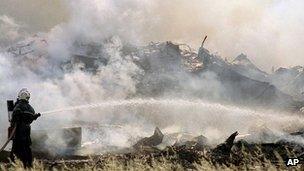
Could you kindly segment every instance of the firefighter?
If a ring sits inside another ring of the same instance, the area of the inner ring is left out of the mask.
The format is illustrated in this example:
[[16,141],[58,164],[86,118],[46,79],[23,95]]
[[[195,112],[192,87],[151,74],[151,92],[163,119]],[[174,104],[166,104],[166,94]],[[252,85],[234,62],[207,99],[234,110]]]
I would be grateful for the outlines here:
[[13,127],[16,127],[15,136],[14,134],[13,141],[11,154],[11,158],[13,162],[14,160],[14,156],[15,156],[22,161],[25,168],[30,167],[32,167],[33,157],[32,159],[31,142],[31,138],[30,136],[31,132],[31,128],[30,124],[39,117],[42,115],[40,113],[36,114],[33,108],[29,103],[30,95],[29,91],[26,89],[22,89],[18,94],[18,101],[15,106],[13,111],[11,123]]

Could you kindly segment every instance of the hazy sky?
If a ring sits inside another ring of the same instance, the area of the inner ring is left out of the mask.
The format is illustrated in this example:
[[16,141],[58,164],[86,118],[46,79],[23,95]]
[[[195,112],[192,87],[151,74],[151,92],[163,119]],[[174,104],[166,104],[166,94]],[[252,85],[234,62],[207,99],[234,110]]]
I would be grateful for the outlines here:
[[[200,45],[200,42],[205,35],[208,35],[206,46],[212,52],[217,52],[223,57],[231,59],[241,53],[247,54],[254,63],[259,67],[265,70],[269,71],[272,66],[285,66],[304,65],[304,58],[302,45],[304,44],[304,1],[300,0],[292,0],[288,1],[278,0],[208,0],[124,0],[93,0],[89,1],[83,0],[66,1],[54,0],[0,0],[0,16],[5,15],[14,18],[17,23],[23,26],[23,28],[32,32],[43,31],[49,31],[49,29],[60,23],[70,21],[68,16],[72,16],[74,22],[84,22],[80,20],[88,20],[90,27],[96,25],[98,29],[106,29],[103,19],[108,18],[114,23],[119,18],[132,16],[130,20],[126,20],[126,25],[130,31],[135,29],[129,27],[131,22],[138,22],[135,27],[139,27],[138,35],[144,42],[155,41],[162,41],[169,40],[187,43],[196,48]],[[124,23],[120,23],[108,28],[121,27]],[[115,15],[111,14],[115,11]]]
[[64,6],[61,2],[61,0],[0,0],[0,15],[6,15],[15,19],[17,23],[23,25],[27,29],[34,32],[37,31],[45,31],[66,20],[68,14]]

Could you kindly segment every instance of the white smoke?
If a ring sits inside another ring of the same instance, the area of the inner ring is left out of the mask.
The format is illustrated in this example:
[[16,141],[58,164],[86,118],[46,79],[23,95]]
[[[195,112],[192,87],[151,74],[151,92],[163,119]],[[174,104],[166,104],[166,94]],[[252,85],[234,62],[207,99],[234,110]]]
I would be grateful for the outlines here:
[[[254,31],[256,27],[260,30],[263,24],[255,26],[264,14],[264,5],[262,11],[248,10],[252,5],[260,10],[260,3],[246,1],[245,5],[238,5],[235,1],[225,10],[221,13],[212,12],[214,19],[206,19],[211,16],[201,12],[208,9],[212,11],[215,7],[224,9],[223,4],[219,2],[213,4],[209,1],[197,1],[189,3],[189,1],[169,2],[133,0],[114,0],[92,1],[79,0],[65,2],[69,14],[68,20],[55,26],[48,32],[25,38],[26,42],[34,41],[34,53],[27,55],[26,59],[17,57],[5,52],[0,53],[0,76],[1,113],[6,113],[6,107],[5,103],[7,99],[15,99],[19,89],[26,87],[32,92],[31,103],[37,112],[60,109],[69,106],[106,102],[110,100],[124,100],[132,97],[136,92],[137,76],[143,74],[141,69],[133,63],[132,57],[122,55],[121,49],[125,43],[132,43],[139,44],[152,40],[184,40],[196,45],[200,40],[201,33],[213,36],[217,41],[208,45],[212,48],[219,47],[219,50],[228,56],[238,53],[244,49],[251,55],[260,56],[255,48],[260,48],[265,52],[265,42],[259,42],[265,38],[255,40],[262,44],[254,46],[244,39],[251,38],[261,38]],[[203,102],[192,102],[192,100],[183,100],[170,94],[173,100],[169,101],[160,99],[157,103],[143,103],[143,105],[96,108],[88,110],[84,109],[79,109],[74,112],[65,111],[52,115],[45,115],[33,124],[33,129],[44,129],[73,123],[75,121],[84,121],[108,124],[118,124],[130,126],[130,134],[145,135],[151,132],[156,125],[165,128],[176,126],[178,130],[191,132],[195,134],[204,134],[213,139],[217,139],[238,129],[241,133],[247,133],[259,121],[273,129],[282,131],[282,126],[288,123],[292,123],[297,126],[303,124],[303,119],[299,117],[291,117],[284,114],[280,119],[276,116],[257,113],[251,115],[252,111]],[[70,70],[61,69],[61,64],[68,61],[73,53],[73,44],[78,41],[88,43],[94,42],[104,44],[105,53],[109,60],[107,65],[99,65],[98,71],[94,74],[82,70],[76,65]],[[206,89],[207,93],[213,93],[212,89],[222,89],[212,73],[208,73],[203,81],[198,79],[186,80],[185,88],[193,90]],[[6,30],[5,42],[13,42],[19,39],[18,34],[20,27],[9,18],[2,17],[0,19],[9,25],[0,28]],[[115,145],[127,144],[125,138],[129,138],[118,133],[114,137],[109,136],[104,142],[109,144],[115,140]],[[5,115],[1,115],[1,128],[5,129],[7,124]],[[235,15],[234,20],[225,21],[224,16],[229,15]],[[243,9],[250,14],[244,18],[239,16]],[[249,46],[249,51],[246,47],[236,48],[244,44]],[[238,34],[238,29],[234,30],[236,26],[243,30]],[[229,34],[221,31],[226,29],[230,30]],[[197,20],[202,21],[197,23],[199,27],[194,27]],[[238,40],[236,43],[229,43],[233,40]],[[92,138],[101,138],[92,134]],[[248,20],[256,21],[248,24]],[[234,35],[241,36],[239,40]],[[268,34],[263,32],[262,37]],[[247,36],[247,30],[251,36]],[[269,37],[273,39],[273,33]]]
[[0,38],[0,48],[3,47],[7,46],[21,39],[21,38],[25,38],[23,37],[24,32],[21,31],[21,27],[19,24],[18,25],[14,19],[5,15],[0,15],[0,33],[1,31]]
[[[134,41],[165,41],[169,40],[183,42],[196,47],[200,45],[203,37],[207,34],[209,37],[205,46],[210,50],[218,52],[223,56],[231,59],[241,53],[247,54],[258,66],[264,70],[269,71],[272,66],[278,67],[281,66],[285,67],[297,65],[303,65],[303,51],[301,47],[303,43],[303,1],[299,0],[285,1],[261,0],[254,1],[248,0],[232,0],[228,2],[225,0],[219,0],[215,2],[212,0],[194,0],[190,1],[186,0],[165,1],[157,0],[99,0],[87,1],[83,0],[69,1],[52,0],[51,2],[46,0],[14,1],[10,1],[0,0],[0,15],[12,16],[17,22],[26,25],[26,29],[32,32],[36,32],[40,30],[48,31],[61,22],[73,23],[74,31],[80,34],[91,34],[91,37],[105,35],[105,33],[118,33],[125,38],[130,38]],[[268,48],[270,43],[272,48]]]
[[[68,9],[74,22],[79,24],[76,29],[80,32],[84,31],[89,31],[92,37],[96,36],[96,29],[101,33],[115,33],[134,42],[164,41],[169,40],[182,42],[197,47],[199,46],[204,35],[208,35],[209,39],[205,45],[210,49],[218,52],[223,56],[232,59],[242,52],[247,54],[256,64],[264,70],[269,71],[272,66],[280,66],[287,67],[293,65],[303,65],[303,52],[300,47],[303,43],[303,23],[301,18],[304,15],[302,10],[303,2],[299,0],[289,1],[266,1],[234,0],[229,2],[222,0],[216,2],[208,0],[194,0],[190,2],[186,0],[166,1],[155,0],[151,1],[125,0],[121,1],[113,0],[100,1],[96,0],[92,1],[80,1],[69,2]],[[270,43],[273,48],[267,48]]]

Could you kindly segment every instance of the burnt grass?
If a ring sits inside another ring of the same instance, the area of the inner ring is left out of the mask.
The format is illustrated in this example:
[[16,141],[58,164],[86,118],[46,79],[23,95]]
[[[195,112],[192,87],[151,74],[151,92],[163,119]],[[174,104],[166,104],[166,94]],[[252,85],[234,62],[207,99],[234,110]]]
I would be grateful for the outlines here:
[[[72,156],[49,159],[43,159],[43,155],[38,157],[38,161],[41,161],[44,165],[44,167],[49,169],[66,167],[71,168],[82,168],[84,164],[94,168],[106,169],[108,162],[115,162],[123,166],[127,167],[131,162],[135,162],[141,165],[146,165],[152,168],[155,166],[155,163],[169,163],[173,166],[178,165],[185,169],[197,169],[197,166],[208,164],[208,166],[234,168],[250,168],[258,166],[263,168],[271,165],[277,168],[286,168],[285,162],[286,162],[288,158],[298,158],[304,162],[304,155],[300,152],[304,151],[303,147],[296,144],[280,142],[276,143],[250,144],[245,141],[238,141],[233,144],[231,150],[225,148],[220,146],[226,144],[224,143],[214,148],[204,147],[198,144],[194,143],[190,145],[186,144],[178,146],[167,146],[164,150],[160,150],[154,147],[144,146],[133,152],[121,154],[109,154],[90,156]],[[302,170],[304,167],[300,166]],[[229,150],[227,151],[221,151],[223,150]]]
[[[129,152],[119,153],[110,153],[101,155],[83,156],[72,155],[60,156],[48,156],[47,154],[39,153],[34,153],[37,162],[41,164],[47,170],[72,168],[75,169],[100,169],[109,170],[109,164],[114,163],[115,165],[123,170],[130,170],[130,166],[139,165],[142,167],[152,169],[161,164],[165,164],[168,170],[181,170],[176,168],[189,169],[198,169],[207,167],[212,170],[216,170],[220,168],[232,168],[233,170],[244,169],[256,169],[257,167],[261,170],[269,168],[269,166],[276,169],[287,169],[286,164],[288,158],[297,158],[301,161],[304,161],[304,147],[294,142],[289,142],[281,140],[274,143],[249,143],[244,140],[235,141],[235,137],[239,134],[236,132],[230,135],[226,140],[226,141],[214,147],[212,147],[205,143],[203,136],[189,141],[168,146],[162,150],[155,147],[163,137],[161,133],[156,129],[155,134],[150,137],[144,138],[136,143]],[[2,153],[1,161],[6,163],[0,163],[1,167],[9,168],[13,166],[4,156],[8,157],[9,153]],[[304,168],[302,164],[296,168],[303,170]]]

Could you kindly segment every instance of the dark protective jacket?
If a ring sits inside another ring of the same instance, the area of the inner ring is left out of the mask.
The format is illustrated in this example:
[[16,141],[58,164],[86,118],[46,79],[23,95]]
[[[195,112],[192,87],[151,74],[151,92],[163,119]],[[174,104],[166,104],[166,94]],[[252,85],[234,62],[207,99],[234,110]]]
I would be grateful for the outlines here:
[[15,107],[14,108],[12,116],[12,125],[16,125],[16,130],[15,135],[13,139],[13,141],[17,142],[26,146],[29,145],[31,145],[31,137],[30,139],[31,129],[30,124],[39,117],[36,115],[34,110],[32,106],[30,105],[28,101],[24,100],[19,100]]

